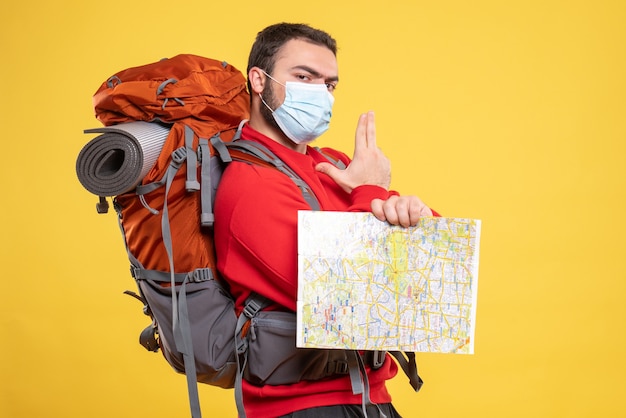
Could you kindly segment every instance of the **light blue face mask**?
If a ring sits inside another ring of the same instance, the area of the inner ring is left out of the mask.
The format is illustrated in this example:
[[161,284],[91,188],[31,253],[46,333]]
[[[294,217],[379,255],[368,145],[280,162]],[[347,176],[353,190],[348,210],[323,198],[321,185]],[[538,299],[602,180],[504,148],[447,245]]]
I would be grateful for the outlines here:
[[306,144],[311,142],[328,130],[334,102],[334,97],[328,90],[326,84],[317,84],[294,82],[288,82],[284,85],[266,73],[269,78],[285,87],[285,99],[282,105],[274,110],[261,98],[266,107],[271,111],[276,122],[285,135],[296,144]]

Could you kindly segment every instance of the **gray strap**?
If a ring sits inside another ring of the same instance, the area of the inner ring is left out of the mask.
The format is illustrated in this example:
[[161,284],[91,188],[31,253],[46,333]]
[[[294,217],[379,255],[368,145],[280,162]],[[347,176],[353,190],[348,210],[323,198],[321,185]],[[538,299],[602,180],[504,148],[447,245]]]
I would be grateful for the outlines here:
[[167,200],[170,188],[176,173],[185,159],[179,155],[174,158],[175,151],[172,156],[172,160],[168,169],[165,181],[165,186],[164,199],[161,222],[162,237],[168,258],[169,264],[171,281],[172,309],[172,317],[174,341],[177,351],[183,355],[184,365],[188,388],[191,412],[193,418],[200,418],[201,416],[194,355],[191,340],[191,332],[187,309],[186,292],[186,279],[182,284],[180,290],[180,307],[178,298],[176,294],[176,277],[173,256],[172,241]]
[[321,209],[318,201],[309,185],[299,177],[297,173],[292,168],[288,166],[271,151],[261,144],[254,141],[244,140],[240,140],[233,142],[223,144],[227,149],[236,149],[247,154],[255,157],[272,165],[277,169],[288,176],[296,185],[300,190],[305,200],[312,210],[319,210]]
[[[182,282],[180,293],[180,307],[176,291],[175,284],[180,283],[180,276],[175,273],[173,258],[172,243],[167,199],[171,185],[176,174],[187,156],[184,148],[179,148],[172,153],[172,158],[169,166],[161,180],[142,186],[138,186],[136,191],[139,196],[165,185],[164,201],[161,222],[162,236],[164,245],[167,253],[170,270],[170,281],[172,296],[172,315],[174,336],[174,341],[176,348],[183,356],[185,371],[188,387],[190,407],[193,418],[201,418],[199,398],[196,377],[195,361],[193,355],[193,348],[191,342],[191,334],[187,310],[186,295],[186,284],[188,280],[187,274]],[[141,275],[147,272],[135,257],[128,251],[129,257],[135,273]]]
[[232,141],[236,141],[240,139],[241,138],[242,132],[244,126],[248,121],[249,120],[245,119],[240,122],[236,131],[232,139]]
[[113,88],[117,85],[122,83],[121,79],[118,76],[114,75],[109,78],[106,83],[108,88]]
[[[237,323],[234,341],[235,345],[237,365],[237,374],[235,379],[234,388],[235,400],[239,418],[246,418],[245,408],[243,402],[242,384],[244,371],[247,365],[247,339],[241,337],[241,332],[244,325],[249,319],[243,315],[240,315]],[[244,339],[246,343],[242,343]]]
[[216,135],[211,138],[211,143],[218,157],[225,163],[231,162],[232,160],[229,153],[225,142],[220,139],[222,138],[218,135]]
[[202,226],[212,227],[214,222],[214,216],[212,206],[212,193],[211,170],[211,160],[210,151],[207,139],[199,139],[199,151],[201,158],[201,182],[202,186],[200,189],[201,209],[200,222]]
[[186,149],[184,147],[180,147],[172,152],[170,164],[161,179],[157,181],[144,185],[138,185],[135,190],[135,193],[140,196],[147,194],[163,186],[166,182],[169,177],[173,177],[187,157],[186,153]]
[[358,357],[360,357],[358,351],[351,350],[346,352],[348,364],[352,390],[354,395],[363,394],[364,392],[364,388],[362,378],[360,372],[359,366]]
[[[197,377],[191,332],[191,328],[188,311],[186,292],[186,280],[182,285],[180,290],[179,321],[179,333],[176,332],[176,326],[174,329],[175,343],[178,351],[183,353],[183,357],[186,377],[188,388],[190,407],[193,418],[201,418],[201,414],[197,381]],[[184,352],[181,351],[179,342],[183,342]],[[171,293],[175,293],[174,289]]]
[[162,82],[157,88],[156,94],[158,95],[162,94],[163,91],[165,87],[169,84],[175,84],[178,80],[174,78],[170,78]]
[[242,336],[242,332],[244,325],[252,319],[260,311],[271,304],[270,300],[256,294],[252,294],[247,300],[243,310],[238,319],[235,332],[235,344],[237,364],[237,373],[234,387],[236,407],[237,407],[239,418],[246,418],[246,414],[243,402],[242,384],[243,378],[243,374],[247,364],[248,335]]
[[[157,270],[149,270],[142,268],[131,266],[131,274],[135,280],[148,280],[162,283],[167,282],[171,282],[171,273]],[[202,268],[186,273],[175,273],[175,280],[177,284],[181,284],[184,282],[201,282],[215,279],[213,272],[210,268]]]
[[313,148],[327,159],[327,160],[338,168],[342,170],[346,169],[347,167],[343,162],[324,152],[321,148],[317,147]]
[[[169,78],[171,79],[166,80],[159,85],[157,89],[157,96],[161,94],[166,86],[169,84],[175,84],[178,80],[174,78]],[[184,101],[178,98],[173,98],[179,105],[184,106]],[[169,100],[170,99],[166,97],[162,105],[162,109],[165,109],[166,106]]]
[[184,128],[185,134],[185,144],[187,164],[187,176],[185,186],[187,191],[196,191],[200,190],[200,184],[197,179],[197,155],[196,151],[193,147],[194,133],[192,129],[188,126],[186,124]]
[[379,416],[382,418],[387,418],[379,406],[372,402],[370,396],[370,387],[365,364],[361,355],[358,351],[354,350],[346,351],[350,377],[353,394],[361,394],[361,405],[364,418],[367,418],[367,407],[375,404],[379,411]]
[[241,147],[252,155],[254,155],[272,164],[280,171],[288,176],[296,185],[300,190],[305,200],[312,210],[320,210],[321,208],[318,201],[309,185],[299,177],[297,173],[280,159],[270,150],[257,142],[244,140],[242,140],[226,145],[228,146]]
[[355,353],[358,365],[358,371],[362,378],[361,383],[363,392],[361,398],[362,411],[364,418],[367,418],[367,406],[372,405],[370,397],[369,383],[367,374],[363,360],[360,354],[355,351]]

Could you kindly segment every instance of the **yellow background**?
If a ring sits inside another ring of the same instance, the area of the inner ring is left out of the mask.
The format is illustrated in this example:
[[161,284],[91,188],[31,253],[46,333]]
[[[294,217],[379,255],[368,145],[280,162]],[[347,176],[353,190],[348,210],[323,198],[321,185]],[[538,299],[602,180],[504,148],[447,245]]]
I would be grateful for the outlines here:
[[[134,287],[114,214],[96,215],[95,198],[79,185],[74,169],[77,153],[90,138],[81,130],[100,126],[93,116],[91,97],[101,82],[119,70],[185,52],[223,59],[244,70],[250,45],[258,29],[282,20],[304,22],[326,29],[339,40],[340,81],[331,131],[318,142],[352,152],[353,132],[359,112],[376,110],[380,145],[393,162],[393,187],[407,194],[417,194],[446,216],[479,218],[483,222],[475,356],[418,354],[419,368],[426,382],[422,392],[414,395],[402,375],[391,383],[395,403],[405,417],[626,417],[625,241],[626,73],[626,3],[622,1],[383,1],[379,2],[197,1],[4,1],[0,15],[0,122],[3,151],[0,155],[2,300],[0,307],[0,417],[183,417],[189,415],[184,377],[174,374],[159,354],[149,354],[137,344],[137,333],[146,323],[139,303],[121,293]],[[203,414],[210,417],[234,416],[233,392],[201,387]]]

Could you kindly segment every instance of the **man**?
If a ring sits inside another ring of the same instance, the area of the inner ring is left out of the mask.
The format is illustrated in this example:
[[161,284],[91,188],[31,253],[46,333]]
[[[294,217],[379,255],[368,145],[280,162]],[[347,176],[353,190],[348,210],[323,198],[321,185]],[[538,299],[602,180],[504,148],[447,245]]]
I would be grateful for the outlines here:
[[[433,212],[417,197],[400,195],[388,190],[390,183],[390,163],[376,144],[376,131],[373,111],[361,115],[356,128],[354,156],[351,161],[345,154],[329,149],[323,151],[346,164],[347,168],[339,170],[323,154],[308,145],[328,128],[334,99],[332,94],[339,80],[336,56],[336,43],[328,34],[305,25],[280,23],[266,28],[258,34],[250,54],[248,66],[248,86],[251,97],[250,119],[243,129],[242,138],[259,142],[273,152],[299,175],[311,188],[323,210],[344,211],[371,211],[379,220],[402,226],[415,225],[421,216],[433,216]],[[311,210],[297,186],[285,175],[274,169],[242,163],[231,163],[224,173],[216,200],[215,238],[219,269],[235,297],[237,310],[241,311],[247,297],[254,292],[275,301],[270,310],[292,312],[296,311],[297,279],[297,210]],[[361,410],[362,396],[353,394],[348,374],[338,373],[328,377],[282,385],[259,385],[243,380],[243,397],[246,413],[251,417],[310,417],[363,416]],[[398,417],[384,382],[397,374],[397,364],[387,355],[382,367],[375,368],[366,365],[371,400],[376,406],[367,409],[368,416]]]

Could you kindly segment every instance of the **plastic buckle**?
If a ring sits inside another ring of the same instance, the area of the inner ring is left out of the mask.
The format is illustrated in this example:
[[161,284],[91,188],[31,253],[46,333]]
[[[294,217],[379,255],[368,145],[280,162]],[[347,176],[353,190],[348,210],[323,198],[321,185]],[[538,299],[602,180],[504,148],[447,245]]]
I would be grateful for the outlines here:
[[242,354],[246,352],[248,347],[248,342],[246,338],[240,338],[236,343],[236,350],[237,354]]
[[253,318],[261,309],[261,305],[259,304],[254,300],[249,300],[244,307],[243,312],[244,315],[249,318]]
[[345,374],[349,373],[349,367],[348,362],[344,361],[336,361],[335,369],[335,373],[338,374]]
[[176,167],[179,167],[186,159],[186,150],[184,147],[180,147],[172,152],[171,156],[172,160],[172,163],[176,164]]
[[140,273],[141,269],[131,265],[130,268],[130,273],[132,277],[136,280],[137,280],[141,279],[141,275]]
[[337,360],[327,363],[325,368],[325,372],[326,376],[331,376],[335,374],[349,374],[349,366],[347,361]]
[[107,213],[109,208],[109,204],[104,196],[99,196],[99,201],[96,205],[96,209],[98,214],[103,214]]
[[141,345],[148,351],[157,352],[159,348],[159,346],[156,335],[154,326],[150,325],[141,332],[139,340]]
[[203,149],[207,152],[206,158],[210,158],[210,153],[209,142],[207,139],[203,138],[199,138],[199,145],[196,152],[197,160],[202,163],[204,156]]
[[213,280],[213,273],[211,269],[207,268],[203,268],[201,269],[197,269],[190,273],[188,277],[188,278],[190,282],[199,283],[201,282]]
[[384,363],[386,358],[386,351],[375,350],[371,355],[371,364],[372,368],[376,370],[383,366]]

